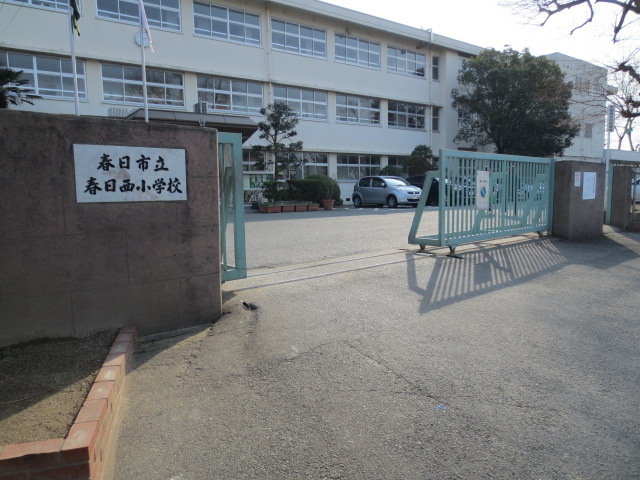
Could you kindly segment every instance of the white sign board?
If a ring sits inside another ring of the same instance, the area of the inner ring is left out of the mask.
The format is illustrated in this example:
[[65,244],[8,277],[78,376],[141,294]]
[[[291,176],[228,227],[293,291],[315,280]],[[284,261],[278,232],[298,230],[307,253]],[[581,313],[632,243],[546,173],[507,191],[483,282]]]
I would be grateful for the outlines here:
[[584,172],[583,179],[583,188],[582,199],[585,200],[596,199],[596,172]]
[[580,187],[581,183],[581,172],[575,172],[574,177],[574,187]]
[[102,202],[180,201],[187,200],[186,158],[184,149],[171,149],[122,146],[74,144],[74,155],[77,203]]
[[476,176],[476,208],[480,210],[488,210],[490,207],[489,200],[490,196],[489,173],[488,171],[477,171]]

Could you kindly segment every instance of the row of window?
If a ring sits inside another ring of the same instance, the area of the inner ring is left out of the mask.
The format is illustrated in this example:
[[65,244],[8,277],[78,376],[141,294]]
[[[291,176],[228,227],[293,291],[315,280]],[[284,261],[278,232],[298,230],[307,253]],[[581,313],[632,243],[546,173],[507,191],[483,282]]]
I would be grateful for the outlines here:
[[[355,180],[364,176],[378,174],[381,169],[381,157],[377,155],[337,154],[337,180]],[[288,178],[303,178],[317,174],[328,175],[328,154],[315,152],[297,152],[292,154],[305,162],[294,171],[288,172]],[[243,150],[243,171],[248,172],[254,172],[256,175],[246,175],[245,188],[262,188],[261,181],[272,179],[270,175],[263,175],[253,166],[259,161],[258,154],[250,150]],[[397,166],[402,169],[401,164],[404,157],[389,157],[389,165]]]
[[[255,46],[261,46],[261,30],[260,15],[209,3],[193,2],[194,28],[197,35]],[[277,19],[271,19],[271,41],[272,49],[320,58],[327,58],[327,34],[326,30]],[[376,69],[380,69],[381,48],[379,43],[344,34],[335,33],[335,61]],[[387,72],[425,78],[426,56],[421,53],[395,47],[387,46]],[[180,31],[181,25],[180,0],[145,0],[144,4],[148,22],[152,26],[170,30]],[[98,17],[118,20],[138,24],[139,6],[138,0],[97,0]],[[68,0],[10,0],[16,2],[68,11]],[[439,80],[439,57],[432,56],[432,80]]]
[[[33,87],[35,94],[50,97],[74,98],[72,66],[69,59],[0,51],[0,65],[23,71],[23,75]],[[258,114],[263,105],[263,87],[261,83],[207,76],[197,74],[197,86],[198,102],[205,102],[210,110],[252,114]],[[141,67],[107,64],[101,64],[104,101],[131,103],[142,103],[144,97]],[[282,86],[274,86],[274,102],[287,103],[301,118],[326,120],[328,113],[328,92]],[[185,106],[183,74],[157,69],[147,68],[147,97],[149,104],[173,107]],[[341,94],[336,94],[336,121],[371,125],[380,125],[381,108],[379,99]],[[415,129],[425,129],[426,106],[412,103],[388,101],[388,126]],[[85,67],[84,62],[77,61],[79,98],[87,99]],[[433,126],[438,127],[438,110],[435,106],[432,110]]]

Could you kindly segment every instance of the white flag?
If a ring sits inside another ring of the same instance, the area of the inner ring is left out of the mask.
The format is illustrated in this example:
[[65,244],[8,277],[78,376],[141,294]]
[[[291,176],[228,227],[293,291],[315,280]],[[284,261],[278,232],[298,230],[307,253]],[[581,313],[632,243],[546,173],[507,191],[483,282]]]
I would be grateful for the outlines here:
[[[147,19],[146,12],[144,7],[143,0],[139,0],[140,17],[141,27],[148,41],[148,44],[152,52],[155,53],[152,44],[152,40],[150,30]],[[144,37],[141,42],[144,47]]]

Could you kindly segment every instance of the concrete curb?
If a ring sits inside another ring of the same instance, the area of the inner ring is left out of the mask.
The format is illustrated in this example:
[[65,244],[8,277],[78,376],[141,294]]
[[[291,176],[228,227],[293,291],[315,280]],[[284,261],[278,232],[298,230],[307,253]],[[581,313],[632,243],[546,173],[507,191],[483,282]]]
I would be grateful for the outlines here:
[[127,373],[132,365],[134,348],[137,338],[137,327],[129,326],[121,329],[112,346],[66,438],[62,438],[4,446],[0,448],[0,480],[51,480],[55,479],[84,480],[102,480],[105,468],[114,452],[111,435],[117,422],[119,408],[122,402]]

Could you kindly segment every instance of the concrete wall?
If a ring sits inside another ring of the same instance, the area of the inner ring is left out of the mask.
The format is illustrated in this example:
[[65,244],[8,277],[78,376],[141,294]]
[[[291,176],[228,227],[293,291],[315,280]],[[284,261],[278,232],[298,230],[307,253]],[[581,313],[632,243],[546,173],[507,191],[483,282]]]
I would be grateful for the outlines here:
[[[43,337],[81,336],[99,330],[137,324],[141,335],[216,320],[221,313],[218,190],[215,130],[162,124],[148,124],[119,120],[5,111],[0,116],[0,223],[0,346]],[[73,143],[186,149],[188,200],[175,202],[76,203],[73,151]]]
[[[588,239],[602,234],[603,229],[604,196],[605,176],[605,164],[596,164],[591,162],[577,161],[562,161],[555,164],[553,227],[553,234],[566,239],[576,241]],[[583,200],[584,172],[596,172],[596,192],[595,199]],[[580,186],[575,185],[576,173],[580,173]]]
[[630,206],[631,198],[631,184],[633,177],[633,167],[629,166],[618,166],[613,169],[611,207],[611,224],[620,228],[625,229],[631,224],[632,215]]

